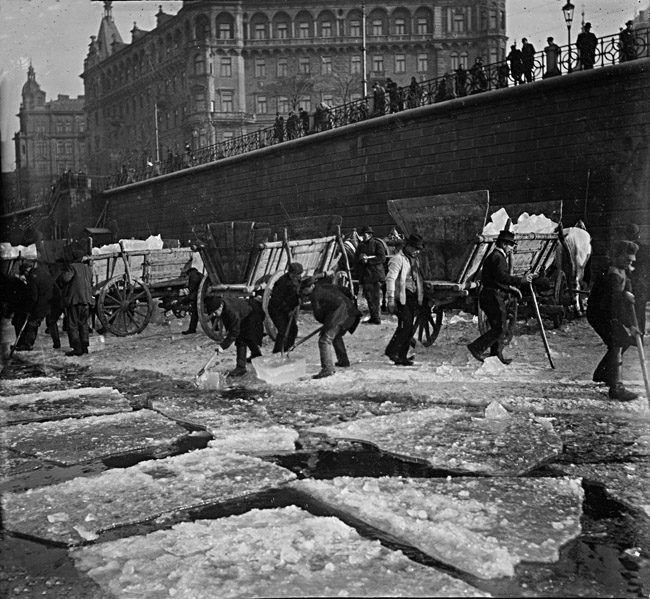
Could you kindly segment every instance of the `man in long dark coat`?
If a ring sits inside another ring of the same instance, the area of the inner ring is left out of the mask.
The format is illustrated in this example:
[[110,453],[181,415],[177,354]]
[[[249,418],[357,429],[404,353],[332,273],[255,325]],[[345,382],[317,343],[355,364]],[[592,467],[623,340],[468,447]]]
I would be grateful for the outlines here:
[[69,342],[71,349],[65,356],[80,356],[88,353],[89,339],[89,326],[90,310],[94,303],[92,288],[92,270],[89,264],[83,262],[84,252],[79,249],[72,249],[73,262],[69,264],[59,277],[63,287],[62,293],[67,321],[67,329]]
[[242,376],[246,374],[247,348],[251,350],[251,359],[261,355],[260,347],[262,343],[263,335],[264,312],[260,301],[255,298],[244,299],[240,298],[221,298],[215,301],[213,315],[220,318],[227,333],[225,338],[217,347],[216,352],[221,353],[234,343],[236,347],[236,368],[229,372],[229,376]]
[[489,330],[467,346],[473,357],[479,361],[483,361],[482,353],[490,347],[490,355],[498,357],[501,362],[507,365],[511,363],[511,359],[504,358],[503,353],[504,340],[507,317],[506,299],[508,294],[521,295],[519,291],[511,287],[531,282],[534,276],[529,272],[522,276],[511,275],[508,262],[508,258],[514,248],[515,242],[514,233],[504,230],[499,233],[496,241],[494,250],[486,257],[482,269],[482,288],[479,295],[479,305],[487,317],[490,326]]
[[357,268],[358,278],[368,305],[370,317],[365,323],[372,324],[381,324],[380,309],[381,287],[386,277],[385,271],[386,253],[383,243],[374,237],[374,232],[371,227],[367,226],[361,228],[361,240],[355,252],[355,261]]
[[[336,285],[328,284],[316,284],[314,277],[309,277],[303,283],[301,293],[309,296],[315,319],[323,324],[318,343],[322,370],[311,378],[317,379],[329,377],[335,374],[335,366],[343,368],[351,366],[343,338],[346,332],[354,333],[360,320],[361,314],[348,291]],[[334,364],[333,353],[336,354],[337,360]]]
[[287,351],[295,342],[298,332],[297,319],[300,302],[300,278],[304,268],[299,262],[294,262],[289,265],[288,271],[276,281],[271,293],[268,306],[268,313],[276,328],[276,336],[273,353]]
[[576,46],[578,50],[578,59],[580,64],[581,70],[593,69],[595,61],[595,53],[598,43],[597,37],[591,31],[591,23],[584,23],[583,30],[578,36],[576,42]]

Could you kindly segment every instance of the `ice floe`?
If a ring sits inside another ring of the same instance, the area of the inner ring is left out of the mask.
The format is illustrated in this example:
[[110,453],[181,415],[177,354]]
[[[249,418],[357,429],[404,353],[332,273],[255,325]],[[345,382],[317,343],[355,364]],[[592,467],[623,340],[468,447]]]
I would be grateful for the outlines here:
[[412,562],[400,552],[387,549],[378,542],[365,539],[352,528],[334,517],[318,517],[292,506],[270,510],[253,510],[243,515],[212,521],[201,520],[191,523],[181,523],[166,531],[72,550],[71,554],[77,567],[88,574],[104,590],[117,597],[200,599],[251,597],[365,597],[388,596],[417,597],[450,597],[487,596],[481,591],[432,568]]
[[341,477],[330,481],[318,480],[295,481],[291,486],[321,503],[341,517],[345,514],[358,519],[404,544],[415,547],[438,560],[481,578],[513,576],[515,565],[522,561],[553,562],[559,560],[559,547],[580,534],[583,494],[580,479],[564,478],[450,478],[446,479],[366,478]]
[[153,520],[161,515],[242,498],[252,494],[278,487],[294,479],[295,475],[288,470],[253,457],[222,453],[211,449],[204,449],[173,457],[144,462],[125,469],[113,469],[92,477],[75,479],[59,484],[18,493],[8,493],[3,496],[4,527],[8,530],[50,541],[71,545],[96,540],[103,532],[120,526]]

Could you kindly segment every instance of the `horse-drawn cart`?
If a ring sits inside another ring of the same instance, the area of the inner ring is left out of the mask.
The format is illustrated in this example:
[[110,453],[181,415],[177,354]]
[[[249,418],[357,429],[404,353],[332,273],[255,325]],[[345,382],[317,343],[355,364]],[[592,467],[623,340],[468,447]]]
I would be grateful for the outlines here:
[[[478,306],[481,270],[484,259],[493,249],[498,233],[481,235],[491,211],[488,190],[469,192],[388,201],[388,210],[404,234],[419,233],[425,240],[425,249],[420,258],[425,280],[426,305],[417,318],[416,327],[418,338],[426,347],[434,343],[440,331],[445,310],[459,309],[479,316],[479,327],[485,329],[485,320]],[[530,271],[535,275],[544,274],[544,284],[537,292],[541,313],[553,319],[557,327],[564,315],[564,306],[569,296],[566,278],[559,263],[562,253],[557,251],[559,242],[558,229],[550,233],[515,233],[516,246],[511,259],[511,272],[518,276]],[[561,211],[561,203],[531,206],[513,205],[506,207],[513,223],[528,207],[530,212],[544,210],[555,215]],[[514,298],[509,301],[509,319],[507,325],[507,341],[511,339],[518,312],[518,302]]]
[[199,290],[197,301],[199,321],[206,334],[214,340],[222,339],[221,321],[213,315],[215,298],[232,296],[248,298],[256,296],[261,299],[266,314],[265,327],[268,334],[274,339],[275,329],[268,315],[267,307],[274,284],[286,272],[290,262],[300,262],[304,269],[304,276],[331,275],[335,273],[343,247],[340,232],[341,217],[327,216],[292,220],[288,222],[279,235],[268,224],[248,221],[231,221],[195,226],[194,232],[200,243],[200,251],[206,271]]

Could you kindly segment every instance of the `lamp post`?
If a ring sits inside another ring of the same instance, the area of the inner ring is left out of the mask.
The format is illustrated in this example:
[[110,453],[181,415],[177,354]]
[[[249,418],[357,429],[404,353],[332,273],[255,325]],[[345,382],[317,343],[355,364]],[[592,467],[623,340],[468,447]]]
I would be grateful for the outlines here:
[[571,26],[573,18],[575,7],[570,1],[566,1],[568,2],[562,7],[562,9],[568,32],[568,47],[569,51],[568,66],[568,72],[571,73],[572,71],[572,61],[571,38]]
[[361,22],[362,30],[362,71],[363,75],[362,84],[362,92],[364,101],[367,96],[368,92],[367,69],[367,51],[366,42],[367,44],[366,35],[366,5],[365,0],[362,0],[362,24]]

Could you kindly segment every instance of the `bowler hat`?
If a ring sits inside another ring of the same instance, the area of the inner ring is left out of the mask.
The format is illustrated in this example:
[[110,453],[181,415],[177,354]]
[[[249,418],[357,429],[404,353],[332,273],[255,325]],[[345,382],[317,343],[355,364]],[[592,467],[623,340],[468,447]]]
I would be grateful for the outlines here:
[[410,234],[405,241],[405,245],[410,245],[416,249],[420,250],[424,249],[424,241],[422,236],[418,234]]
[[368,234],[374,234],[374,230],[369,226],[365,226],[360,229],[360,231],[361,235]]
[[296,275],[300,275],[303,273],[304,269],[302,264],[298,262],[293,262],[289,265],[288,272],[291,274]]
[[506,243],[515,244],[515,238],[514,234],[510,231],[506,230],[501,230],[497,238],[497,242],[502,242]]

